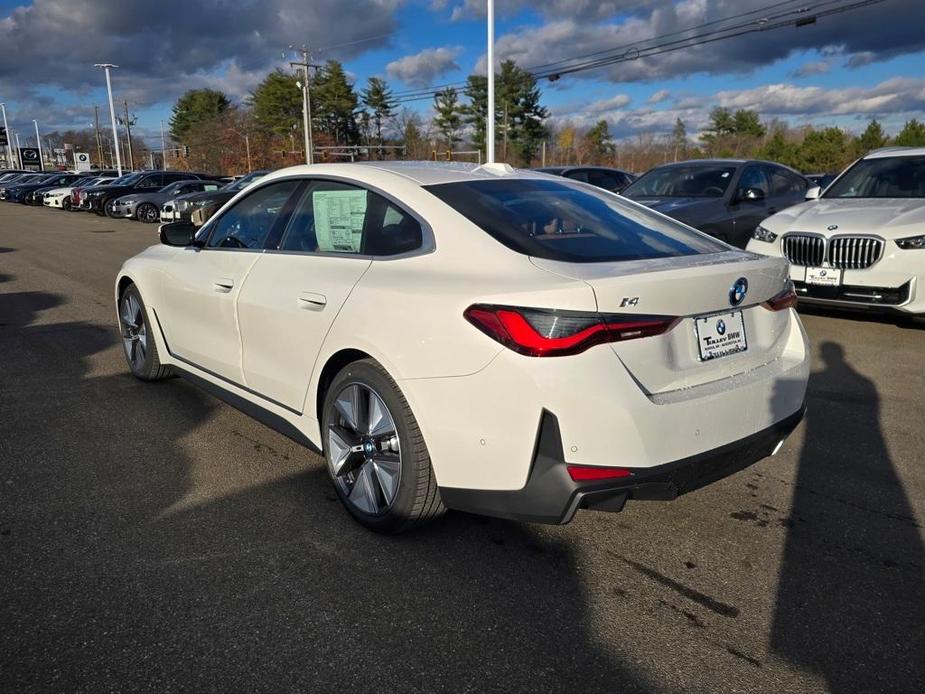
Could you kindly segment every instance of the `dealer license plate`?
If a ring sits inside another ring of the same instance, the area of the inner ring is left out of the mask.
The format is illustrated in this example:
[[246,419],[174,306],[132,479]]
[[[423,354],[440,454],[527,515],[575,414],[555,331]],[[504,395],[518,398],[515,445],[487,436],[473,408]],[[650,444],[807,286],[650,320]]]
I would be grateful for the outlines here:
[[707,361],[746,351],[747,347],[747,341],[742,310],[728,312],[708,316],[696,317],[695,322],[700,361]]
[[841,269],[808,267],[806,270],[805,282],[809,284],[827,286],[839,286],[841,281]]

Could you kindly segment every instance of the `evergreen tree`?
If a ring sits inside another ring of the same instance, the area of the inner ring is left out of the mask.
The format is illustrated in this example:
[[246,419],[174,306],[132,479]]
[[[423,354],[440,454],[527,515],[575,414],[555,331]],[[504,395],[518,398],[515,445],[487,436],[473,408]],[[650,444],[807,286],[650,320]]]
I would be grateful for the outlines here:
[[434,94],[434,107],[436,114],[433,123],[440,133],[448,149],[452,150],[459,141],[459,131],[462,124],[462,112],[458,97],[458,93],[455,89],[448,87]]
[[471,127],[472,133],[472,143],[479,151],[485,151],[486,145],[487,90],[487,76],[471,75],[467,79],[466,86],[464,90],[465,95],[468,99],[468,103],[463,110],[465,123]]
[[366,89],[361,93],[364,106],[370,111],[375,127],[377,139],[380,147],[379,156],[382,157],[382,120],[392,116],[396,103],[386,82],[378,77],[369,77]]
[[865,156],[868,152],[882,147],[887,143],[888,139],[877,119],[872,119],[865,130],[857,139],[855,143],[855,148],[857,156]]
[[251,94],[249,101],[252,107],[254,122],[260,129],[278,134],[288,134],[293,126],[302,122],[302,94],[296,83],[299,78],[294,75],[285,73],[281,69],[277,69],[267,75]]
[[899,146],[925,146],[925,124],[913,118],[905,123],[903,128],[892,143]]
[[605,158],[613,153],[614,147],[608,124],[606,120],[600,120],[584,135],[584,147],[592,160],[596,163],[602,163]]
[[764,146],[757,151],[756,156],[757,158],[780,163],[796,168],[800,168],[803,163],[800,157],[798,149],[795,145],[787,140],[783,129],[775,129],[773,133]]
[[317,121],[319,129],[332,137],[335,143],[351,145],[357,144],[359,137],[359,130],[356,118],[356,113],[358,106],[358,97],[348,80],[342,64],[335,60],[329,60],[314,79],[312,87],[312,102],[313,120]]
[[173,107],[169,123],[171,137],[177,141],[183,142],[191,129],[198,125],[216,118],[230,106],[230,102],[223,92],[211,89],[197,89],[187,91],[177,101]]
[[830,127],[819,130],[812,130],[807,133],[800,149],[800,169],[806,172],[831,172],[840,171],[850,161],[852,154],[848,147],[848,141],[846,133],[837,127]]

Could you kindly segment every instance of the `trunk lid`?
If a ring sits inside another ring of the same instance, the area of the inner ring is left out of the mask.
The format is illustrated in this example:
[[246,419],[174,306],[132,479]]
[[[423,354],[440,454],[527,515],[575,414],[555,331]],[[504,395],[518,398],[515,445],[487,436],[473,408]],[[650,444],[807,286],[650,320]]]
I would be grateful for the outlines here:
[[[760,256],[736,250],[721,253],[613,263],[569,263],[532,258],[534,265],[554,274],[586,282],[594,292],[599,312],[612,314],[677,316],[679,320],[672,329],[661,335],[611,344],[614,353],[645,392],[653,394],[697,386],[751,371],[778,359],[782,353],[789,323],[790,311],[773,312],[760,305],[784,289],[788,280],[788,264],[784,259]],[[695,318],[701,316],[724,316],[731,326],[739,319],[732,314],[740,310],[747,350],[708,360],[702,360]],[[740,304],[734,306],[729,297],[739,278],[745,278],[749,288]]]

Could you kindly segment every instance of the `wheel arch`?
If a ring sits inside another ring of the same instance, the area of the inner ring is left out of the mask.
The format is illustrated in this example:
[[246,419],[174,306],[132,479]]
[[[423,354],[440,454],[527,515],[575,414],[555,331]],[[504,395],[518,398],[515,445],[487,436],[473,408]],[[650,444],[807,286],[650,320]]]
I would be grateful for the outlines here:
[[318,377],[315,398],[315,415],[320,426],[322,419],[322,410],[327,391],[336,374],[349,364],[364,359],[376,359],[369,354],[359,349],[353,348],[344,348],[330,355],[324,365]]

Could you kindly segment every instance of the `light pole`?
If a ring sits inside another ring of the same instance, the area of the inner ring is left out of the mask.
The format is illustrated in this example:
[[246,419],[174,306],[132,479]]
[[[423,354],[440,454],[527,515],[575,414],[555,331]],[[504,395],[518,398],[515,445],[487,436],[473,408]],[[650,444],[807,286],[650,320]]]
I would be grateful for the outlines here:
[[0,111],[2,111],[2,116],[3,124],[7,145],[7,168],[13,168],[12,145],[11,147],[12,137],[8,127],[7,118],[5,108],[5,103],[0,103]]
[[487,0],[487,84],[486,145],[486,161],[490,164],[495,163],[495,91],[494,54],[494,0]]
[[122,177],[122,168],[121,157],[119,151],[117,130],[111,84],[110,69],[119,67],[113,64],[95,64],[94,67],[101,68],[105,70],[109,103],[114,144],[116,143],[115,149],[116,165],[118,176]]
[[45,172],[44,160],[44,156],[42,147],[41,142],[37,120],[33,119],[35,130],[37,145],[39,152],[39,161],[41,170]]
[[166,143],[164,129],[164,123],[163,118],[160,122],[161,131],[162,157],[162,170],[166,170]]

